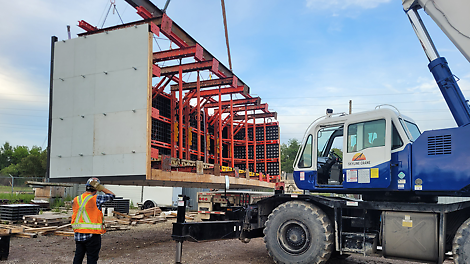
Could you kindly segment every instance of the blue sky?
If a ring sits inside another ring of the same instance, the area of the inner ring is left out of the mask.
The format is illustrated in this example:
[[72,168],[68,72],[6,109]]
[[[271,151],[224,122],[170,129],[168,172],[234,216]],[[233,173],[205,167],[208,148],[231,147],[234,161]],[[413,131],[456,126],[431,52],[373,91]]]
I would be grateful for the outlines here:
[[[332,108],[337,112],[348,112],[348,100],[353,100],[353,112],[369,110],[380,104],[391,104],[397,107],[402,113],[415,119],[422,130],[454,127],[455,123],[427,67],[428,61],[403,11],[400,0],[300,0],[296,1],[262,0],[226,0],[226,7],[233,68],[236,75],[250,86],[252,95],[260,96],[269,106],[270,110],[278,112],[282,143],[291,138],[301,139],[306,128],[316,118],[324,114],[326,108]],[[6,1],[0,10],[3,23],[0,24],[0,143],[8,141],[13,145],[40,146],[44,148],[47,144],[48,102],[50,55],[50,37],[55,35],[62,39],[67,39],[66,25],[71,25],[73,38],[83,31],[76,26],[78,20],[84,20],[100,28],[110,0],[54,1],[46,0]],[[227,60],[220,1],[204,1],[172,0],[167,11],[169,16],[223,63],[228,66]],[[459,84],[465,96],[470,97],[470,68],[468,62],[426,14],[420,13],[441,55],[446,57],[454,74],[460,78]],[[116,0],[117,9],[125,23],[140,19],[133,8],[122,0]],[[110,13],[104,26],[112,26],[120,23],[119,15]],[[152,0],[158,6],[162,8],[166,0]]]

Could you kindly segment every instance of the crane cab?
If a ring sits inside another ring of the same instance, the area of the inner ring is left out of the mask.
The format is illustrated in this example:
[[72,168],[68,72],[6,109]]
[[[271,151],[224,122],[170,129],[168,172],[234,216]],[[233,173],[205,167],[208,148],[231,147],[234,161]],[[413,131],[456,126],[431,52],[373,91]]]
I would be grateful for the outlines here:
[[411,145],[415,139],[419,137],[420,131],[412,119],[401,115],[393,109],[381,109],[347,115],[330,113],[320,120],[313,123],[307,132],[297,155],[294,165],[294,180],[299,188],[318,192],[355,193],[363,193],[364,190],[382,191],[408,191],[412,190],[411,175]]

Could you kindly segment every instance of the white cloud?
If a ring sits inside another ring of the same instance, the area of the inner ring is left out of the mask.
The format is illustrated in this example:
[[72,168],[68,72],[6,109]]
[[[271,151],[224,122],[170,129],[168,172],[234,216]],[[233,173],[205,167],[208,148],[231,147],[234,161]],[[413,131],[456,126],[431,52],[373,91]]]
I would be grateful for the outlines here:
[[351,7],[358,7],[366,9],[370,9],[375,8],[381,4],[390,2],[392,0],[306,0],[306,4],[308,8],[321,9],[336,9],[334,8],[345,9]]
[[29,75],[17,68],[12,67],[6,60],[0,58],[0,96],[3,102],[2,105],[15,105],[17,109],[20,106],[24,107],[31,106],[47,106],[48,99],[48,95],[41,86],[47,84],[44,79],[38,77],[35,79]]

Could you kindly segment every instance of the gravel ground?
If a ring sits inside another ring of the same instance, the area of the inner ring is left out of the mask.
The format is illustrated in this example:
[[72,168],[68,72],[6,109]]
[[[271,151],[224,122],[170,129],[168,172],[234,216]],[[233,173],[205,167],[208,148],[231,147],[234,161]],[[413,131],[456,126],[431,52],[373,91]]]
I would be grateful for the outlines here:
[[[99,263],[174,263],[175,255],[175,243],[171,238],[172,220],[154,225],[139,225],[124,231],[111,231],[102,236],[102,246]],[[184,242],[183,247],[183,263],[199,264],[222,263],[238,264],[247,263],[263,263],[270,264],[274,263],[268,255],[262,238],[256,238],[246,245],[237,240],[217,241],[201,243]],[[75,244],[72,237],[50,236],[41,236],[33,239],[12,237],[10,245],[10,254],[8,260],[2,263],[71,263],[73,259]],[[396,264],[401,263],[412,264],[412,262],[358,256],[354,255],[344,259],[332,259],[327,264]],[[453,261],[446,261],[445,264],[451,264]]]

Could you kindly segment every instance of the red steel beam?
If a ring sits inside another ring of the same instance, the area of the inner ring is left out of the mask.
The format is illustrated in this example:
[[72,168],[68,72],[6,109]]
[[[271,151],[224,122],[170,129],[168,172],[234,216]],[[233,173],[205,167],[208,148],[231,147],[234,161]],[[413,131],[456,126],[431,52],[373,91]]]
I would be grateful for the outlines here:
[[[230,77],[232,78],[214,79],[210,80],[200,81],[200,88],[215,87],[223,85],[229,85],[232,87],[237,87],[237,80],[238,80],[236,76]],[[189,83],[185,83],[183,86],[183,90],[189,90],[196,89],[197,85],[197,82],[193,82]],[[171,85],[171,90],[178,90],[178,85]]]
[[[236,88],[220,88],[221,94],[231,94],[240,93],[245,94],[249,93],[249,90],[247,86],[239,86]],[[212,90],[207,90],[201,91],[201,97],[215,96],[218,95],[219,91],[219,89],[210,89]]]
[[163,13],[162,17],[161,26],[161,30],[164,35],[180,47],[188,47],[189,45],[176,34],[174,33],[172,29],[173,25],[173,21],[165,14],[167,13]]
[[204,60],[203,55],[203,48],[198,44],[195,45],[195,46],[179,48],[180,49],[175,49],[157,52],[153,53],[153,63],[159,62],[162,61],[178,59],[189,57],[194,57],[196,61],[202,61]]
[[[277,113],[275,112],[269,112],[271,113],[266,113],[254,114],[248,115],[248,119],[267,118],[273,118],[277,119]],[[238,116],[235,115],[234,118],[234,120],[245,120],[245,116],[240,115]]]
[[137,13],[138,14],[145,19],[148,19],[153,17],[153,16],[148,10],[141,6],[137,6],[139,7],[136,7]]
[[[155,87],[153,87],[152,92],[153,94],[152,99],[156,98],[157,96],[163,92],[165,88],[171,80],[171,78],[169,78],[165,83],[163,86],[159,87],[157,86],[160,86],[161,82],[161,80],[159,84]],[[161,79],[164,80],[164,78]]]
[[[261,110],[265,112],[269,112],[268,109],[268,104],[266,103],[258,105],[241,106],[237,107],[233,107],[233,112],[238,112],[245,111],[245,109],[249,111],[254,110]],[[222,113],[225,113],[229,111],[230,109],[225,108]],[[216,110],[217,112],[220,110]]]
[[97,27],[93,26],[85,21],[83,20],[79,21],[79,22],[78,26],[88,32],[97,31],[98,29]]
[[[232,101],[233,103],[233,105],[244,105],[249,104],[260,105],[261,99],[262,98],[256,97],[254,98],[242,99],[223,101],[222,102],[222,107],[226,106],[230,106],[231,102]],[[214,108],[218,107],[218,103],[208,103],[203,107],[210,108]]]
[[219,62],[215,59],[211,60],[180,65],[177,65],[165,67],[161,68],[160,73],[161,76],[173,75],[179,73],[179,68],[181,65],[182,69],[182,73],[190,72],[194,71],[203,70],[210,70],[214,72],[218,70]]

